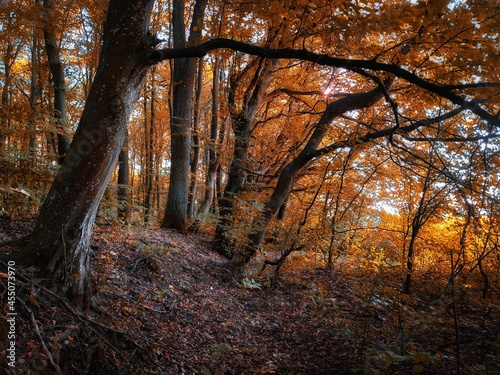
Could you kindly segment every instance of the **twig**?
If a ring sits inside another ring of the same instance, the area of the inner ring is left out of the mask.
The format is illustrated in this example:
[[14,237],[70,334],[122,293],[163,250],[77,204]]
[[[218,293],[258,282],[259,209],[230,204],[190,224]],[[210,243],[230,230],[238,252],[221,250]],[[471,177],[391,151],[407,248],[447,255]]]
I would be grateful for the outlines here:
[[19,238],[0,242],[0,247],[9,246],[21,246],[26,244],[30,239],[32,235],[32,233],[29,234]]
[[[153,341],[143,337],[137,337],[130,333],[115,329],[93,320],[84,315],[77,312],[60,296],[43,286],[35,283],[28,277],[19,273],[16,274],[18,278],[39,288],[44,292],[61,302],[64,307],[74,316],[88,327],[107,345],[114,351],[124,360],[126,360],[125,355],[105,338],[103,337],[101,333],[94,328],[92,324],[102,329],[112,332],[120,334],[129,338],[133,344],[140,348],[142,347],[135,341],[140,340],[148,343],[168,350],[171,355],[176,355],[172,348],[162,343]],[[32,322],[36,325],[33,314],[25,304],[25,303],[18,299],[21,303],[32,315]],[[0,261],[0,264],[6,265],[4,262]],[[44,346],[44,343],[40,335],[39,336]],[[48,356],[50,360],[50,352]],[[62,374],[62,372],[58,372],[58,374]]]
[[123,359],[125,359],[124,354],[117,348],[112,344],[99,332],[90,325],[90,323],[95,325],[101,328],[120,334],[127,335],[127,333],[125,332],[113,329],[112,328],[97,322],[73,310],[73,308],[62,298],[53,292],[42,286],[36,285],[46,292],[61,302],[67,309],[70,313],[76,317],[79,321],[83,323],[88,327],[107,345],[114,351]]
[[68,275],[68,271],[67,268],[68,264],[67,261],[66,246],[64,236],[64,229],[62,224],[61,226],[61,236],[63,248],[64,262],[65,276],[64,274],[65,279]]
[[[459,342],[462,344],[472,344],[476,343],[480,340],[495,340],[496,338],[494,335],[490,334],[482,334],[478,337],[468,339],[464,339]],[[433,355],[446,349],[457,345],[457,341],[450,341],[452,342],[448,342],[441,345],[435,349],[431,349],[430,352]]]
[[42,347],[49,361],[52,366],[57,372],[57,373],[61,375],[63,374],[59,366],[55,363],[51,354],[47,347],[43,338],[41,334],[33,313],[31,309],[18,297],[16,297],[16,299],[22,306],[30,316],[31,322],[34,328],[34,330],[40,341]]
[[[77,312],[61,297],[55,293],[41,285],[34,283],[30,278],[19,273],[16,273],[17,277],[22,280],[31,284],[53,297],[62,303],[70,313],[92,330],[99,338],[113,350],[123,359],[126,359],[122,352],[118,349],[105,338],[95,329],[89,324],[91,323],[104,329],[117,333],[128,335],[126,332],[116,330],[111,328],[107,326],[92,320],[85,316]],[[0,261],[1,264],[2,262],[5,266],[5,263]],[[25,305],[24,303],[21,304]]]
[[454,324],[455,335],[456,343],[455,341],[456,361],[456,367],[457,365],[456,374],[460,375],[460,349],[459,332],[457,312],[456,308],[455,293],[455,281],[454,266],[455,268],[453,257],[453,252],[450,248],[451,275],[451,281],[452,305]]
[[169,313],[171,316],[172,312],[172,309],[168,310],[170,311],[164,310],[159,310],[146,306],[148,305],[141,304],[139,305],[151,311],[158,313],[165,313],[165,314]]

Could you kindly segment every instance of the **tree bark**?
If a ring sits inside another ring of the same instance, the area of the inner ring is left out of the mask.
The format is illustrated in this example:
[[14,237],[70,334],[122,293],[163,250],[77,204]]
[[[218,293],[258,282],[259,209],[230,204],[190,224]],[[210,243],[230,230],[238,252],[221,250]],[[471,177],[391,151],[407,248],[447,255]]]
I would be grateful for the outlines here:
[[0,120],[0,156],[4,152],[6,136],[8,127],[9,127],[10,115],[9,116],[10,110],[9,95],[11,88],[12,83],[11,68],[12,64],[14,60],[13,55],[13,48],[12,44],[9,39],[6,47],[6,51],[3,57],[4,73],[4,83],[2,89],[1,97]]
[[416,247],[415,245],[420,231],[439,205],[441,201],[438,196],[444,193],[443,189],[436,191],[432,194],[430,194],[430,190],[435,180],[431,175],[432,169],[430,165],[432,165],[432,156],[429,161],[429,166],[426,171],[425,179],[423,182],[422,190],[416,211],[412,219],[410,239],[408,247],[407,260],[407,272],[403,286],[403,293],[410,294],[412,282],[412,277],[414,269],[415,253]]
[[[172,105],[170,118],[171,138],[171,160],[170,181],[167,202],[162,227],[176,229],[183,233],[187,233],[187,222],[190,164],[191,140],[191,130],[193,111],[193,97],[195,82],[197,59],[193,58],[174,59],[172,78],[173,85],[172,94]],[[185,0],[173,0],[173,18],[172,22],[174,43],[174,48],[184,48],[187,44],[185,35],[186,31],[184,21]],[[200,42],[205,9],[207,0],[197,0],[195,4],[194,9],[189,39],[189,44],[194,44]]]
[[57,129],[57,151],[59,158],[60,165],[69,149],[70,142],[65,130],[66,126],[66,111],[65,107],[66,99],[66,88],[64,71],[55,35],[53,31],[53,14],[54,12],[52,0],[43,0],[44,12],[44,32],[45,47],[51,73],[52,83],[54,90],[54,108],[53,117],[55,125]]
[[220,61],[219,57],[216,56],[213,71],[212,96],[212,113],[210,129],[210,142],[208,146],[208,160],[207,164],[208,166],[205,181],[205,186],[204,197],[199,212],[202,216],[207,215],[213,202],[215,193],[215,184],[217,171],[218,167],[216,147],[217,137],[219,125],[219,84],[220,86],[219,77]]
[[[219,219],[217,223],[213,245],[214,249],[219,253],[230,259],[234,258],[234,246],[231,237],[231,228],[233,223],[235,204],[238,195],[245,183],[247,173],[248,153],[251,135],[251,127],[254,121],[256,113],[265,93],[272,71],[272,63],[259,58],[250,63],[243,71],[232,79],[228,99],[230,111],[231,123],[234,134],[234,149],[228,175],[228,180],[222,197],[219,203]],[[242,80],[255,63],[258,64],[251,81],[245,92],[240,112],[235,110],[236,106],[235,99],[236,95],[236,91]]]
[[118,188],[117,192],[118,202],[118,213],[117,211],[118,218],[121,223],[126,224],[130,213],[130,193],[129,180],[130,176],[129,167],[128,134],[126,134],[124,140],[119,156],[118,167]]
[[196,199],[198,182],[197,174],[199,161],[200,161],[200,141],[199,130],[201,118],[201,102],[203,83],[203,59],[199,59],[196,88],[194,111],[193,133],[192,156],[190,166],[191,182],[189,195],[188,214],[188,218],[193,218],[195,214]]
[[31,111],[28,121],[27,127],[29,131],[28,150],[31,162],[34,163],[36,158],[36,120],[38,107],[40,104],[42,96],[42,88],[40,82],[39,75],[39,35],[36,29],[33,32],[31,48],[31,60],[30,83],[30,92],[29,99]]
[[151,74],[150,108],[150,118],[147,117],[147,96],[146,92],[144,97],[145,135],[145,186],[144,209],[144,223],[149,225],[152,206],[153,190],[153,184],[155,172],[154,163],[154,139],[156,116],[155,102],[156,98],[155,89],[155,70],[153,67]]
[[133,105],[142,86],[147,65],[139,56],[139,52],[148,50],[146,34],[154,0],[111,0],[109,5],[99,65],[76,133],[68,153],[37,218],[31,238],[23,252],[18,254],[24,264],[33,264],[39,269],[39,273],[49,286],[64,294],[76,305],[87,307],[91,301],[88,281],[89,265],[89,242],[99,202],[115,167],[118,156],[125,137],[128,121]]

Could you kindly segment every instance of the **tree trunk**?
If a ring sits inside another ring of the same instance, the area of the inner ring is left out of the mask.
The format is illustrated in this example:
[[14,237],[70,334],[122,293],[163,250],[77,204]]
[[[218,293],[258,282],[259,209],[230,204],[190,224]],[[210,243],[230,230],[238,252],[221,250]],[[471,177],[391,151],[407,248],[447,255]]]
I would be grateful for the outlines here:
[[216,56],[213,71],[212,102],[212,113],[210,129],[210,142],[208,146],[208,160],[207,165],[208,165],[205,183],[204,199],[203,200],[199,212],[202,216],[207,215],[212,205],[215,193],[215,183],[218,166],[216,148],[217,136],[219,124],[219,69],[220,61],[219,57]]
[[[170,180],[167,203],[162,227],[176,229],[183,233],[187,232],[187,222],[191,141],[191,129],[193,110],[193,97],[195,82],[197,59],[193,58],[174,59],[172,78],[173,85],[172,94],[172,105],[170,117],[171,139],[171,161]],[[183,48],[187,45],[186,41],[184,20],[185,0],[173,0],[173,18],[172,23],[174,43],[174,48]],[[201,33],[203,26],[204,13],[207,0],[197,0],[195,4],[189,39],[189,44],[197,44],[201,39]]]
[[[231,86],[228,98],[232,126],[234,134],[234,149],[229,169],[228,180],[222,197],[219,203],[219,220],[217,224],[213,245],[215,250],[222,255],[230,259],[234,258],[234,247],[231,235],[231,229],[234,218],[234,212],[237,196],[241,190],[246,180],[247,173],[248,153],[251,136],[251,128],[258,108],[261,103],[272,72],[272,63],[259,58],[250,63],[243,71],[231,80]],[[258,64],[251,81],[245,92],[241,111],[235,113],[235,104],[236,91],[243,78],[251,67],[256,63]]]
[[117,192],[118,200],[118,213],[117,211],[118,218],[121,223],[126,224],[130,213],[129,178],[130,178],[129,165],[128,135],[126,133],[124,140],[119,156],[118,173],[118,188]]
[[145,135],[145,187],[144,208],[145,212],[144,221],[147,225],[150,221],[150,218],[152,205],[153,189],[153,184],[155,171],[154,166],[154,134],[156,118],[155,102],[156,98],[155,91],[155,81],[154,77],[155,73],[155,69],[153,69],[151,74],[150,109],[150,115],[148,123],[147,110],[147,97],[146,92],[144,97]]
[[2,89],[1,97],[0,120],[0,156],[4,152],[7,130],[9,126],[10,116],[10,112],[9,93],[11,89],[12,80],[11,71],[11,67],[14,60],[12,53],[12,44],[9,40],[7,43],[5,56],[3,56],[4,74],[4,81]]
[[412,276],[414,263],[415,247],[415,242],[417,238],[420,227],[415,222],[419,220],[414,218],[414,224],[412,227],[412,231],[409,245],[408,249],[407,260],[407,272],[405,280],[403,287],[403,294],[410,294]]
[[29,98],[31,110],[27,125],[29,137],[28,144],[28,152],[30,157],[30,161],[34,164],[36,157],[36,132],[37,134],[36,125],[37,110],[41,101],[42,93],[42,89],[39,80],[39,36],[36,28],[33,32],[31,50],[31,60],[30,83],[30,94]]
[[60,165],[69,149],[69,137],[65,134],[66,122],[66,112],[65,108],[66,94],[65,77],[60,55],[55,36],[53,32],[53,12],[54,12],[52,0],[43,0],[44,12],[44,33],[45,47],[51,73],[52,83],[54,90],[54,108],[53,117],[57,131],[57,150],[59,158]]
[[443,189],[438,190],[433,194],[429,194],[433,183],[433,179],[431,175],[433,170],[430,166],[434,164],[431,156],[426,172],[425,180],[423,182],[422,191],[415,214],[412,220],[411,229],[411,235],[409,244],[407,258],[407,272],[404,284],[403,285],[403,293],[410,294],[412,280],[412,276],[414,268],[415,252],[415,244],[420,231],[435,210],[438,207],[440,200],[438,196],[443,193]]
[[131,110],[143,83],[146,67],[138,57],[138,52],[148,49],[146,33],[154,0],[111,0],[109,5],[103,40],[99,66],[76,133],[68,153],[37,218],[33,233],[25,251],[19,254],[24,263],[32,263],[39,268],[39,275],[47,281],[48,285],[65,294],[74,304],[87,307],[90,302],[88,278],[89,268],[89,242],[99,202],[110,179],[126,134],[127,125]]
[[[334,118],[348,111],[369,107],[374,104],[383,97],[383,91],[379,86],[371,91],[356,94],[352,94],[329,104],[316,126],[311,136],[302,151],[288,164],[284,167],[279,176],[275,189],[265,205],[261,214],[253,223],[251,227],[253,231],[249,234],[248,240],[248,244],[238,255],[237,263],[246,264],[255,254],[263,241],[268,224],[285,201],[291,190],[296,177],[301,170],[316,156],[315,152],[327,133],[330,124]],[[386,87],[393,81],[386,81]]]
[[193,218],[195,213],[196,198],[198,181],[197,176],[198,165],[200,160],[200,142],[199,129],[201,118],[201,100],[203,84],[203,59],[199,59],[197,77],[196,92],[194,110],[193,134],[192,155],[190,166],[191,182],[189,195],[188,212],[188,218]]

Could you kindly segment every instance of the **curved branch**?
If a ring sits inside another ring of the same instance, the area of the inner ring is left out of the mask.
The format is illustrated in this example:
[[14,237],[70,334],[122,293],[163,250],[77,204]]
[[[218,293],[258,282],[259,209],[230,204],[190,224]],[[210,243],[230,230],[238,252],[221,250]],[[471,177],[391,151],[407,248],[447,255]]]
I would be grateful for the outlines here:
[[[318,157],[322,155],[327,154],[337,149],[345,147],[349,147],[351,148],[380,138],[389,137],[394,133],[394,127],[386,129],[370,132],[358,137],[333,143],[314,152],[314,157]],[[421,120],[397,129],[396,134],[407,134],[413,130],[439,122],[452,117],[463,111],[465,108],[457,108],[439,116]]]
[[467,89],[474,88],[495,87],[500,87],[500,82],[480,82],[476,83],[471,83],[452,85],[443,85],[442,87],[449,90],[454,90]]
[[312,62],[319,65],[343,68],[352,71],[360,69],[365,69],[390,73],[435,94],[447,99],[451,102],[472,112],[492,126],[499,127],[500,123],[499,117],[490,113],[482,108],[476,100],[468,100],[452,92],[453,87],[433,83],[419,77],[414,73],[404,69],[397,65],[378,62],[374,60],[366,60],[337,58],[324,54],[318,54],[304,49],[300,50],[290,49],[273,49],[224,38],[218,38],[209,40],[196,46],[177,49],[164,49],[148,51],[145,57],[145,63],[150,65],[158,63],[164,60],[183,57],[202,57],[215,49],[227,49],[261,57],[275,59],[295,59]]

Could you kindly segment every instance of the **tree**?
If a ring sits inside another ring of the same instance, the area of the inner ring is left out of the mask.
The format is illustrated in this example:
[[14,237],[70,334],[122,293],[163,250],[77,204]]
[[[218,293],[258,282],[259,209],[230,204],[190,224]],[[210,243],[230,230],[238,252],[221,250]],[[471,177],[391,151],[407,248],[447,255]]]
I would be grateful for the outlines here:
[[192,130],[193,134],[192,139],[192,154],[190,162],[190,166],[191,182],[189,192],[188,212],[187,217],[190,219],[194,217],[195,213],[196,198],[198,186],[198,177],[197,179],[198,166],[200,162],[200,135],[201,109],[201,102],[203,87],[204,66],[203,59],[199,59],[196,83],[196,91],[194,104],[193,123]]
[[[193,98],[197,65],[197,59],[190,58],[174,59],[173,65],[172,80],[173,84],[172,91],[172,103],[170,120],[171,134],[171,167],[169,191],[162,227],[176,229],[183,233],[187,232],[187,223],[190,165],[191,139],[191,130],[194,106]],[[184,20],[185,6],[185,0],[174,0],[173,5],[172,25],[174,44],[174,49],[181,49],[200,42],[206,4],[207,0],[197,0],[194,7],[189,37],[186,41],[186,32]]]
[[[157,120],[156,115],[156,95],[155,72],[154,67],[151,72],[151,84],[149,94],[145,91],[143,99],[144,101],[144,124],[145,134],[144,141],[145,159],[144,163],[145,175],[145,190],[143,207],[144,205],[144,221],[147,225],[150,221],[150,218],[152,206],[153,190],[153,182],[155,169],[154,162],[155,125]],[[148,98],[149,100],[149,119],[148,116]]]
[[[238,199],[241,190],[246,181],[248,166],[248,154],[253,123],[258,109],[264,97],[272,71],[272,62],[261,59],[254,59],[240,72],[232,77],[228,97],[228,105],[230,109],[231,124],[234,134],[234,149],[228,174],[228,180],[219,204],[219,220],[217,224],[214,242],[214,248],[220,253],[231,259],[234,255],[234,247],[231,237],[232,224],[234,220],[235,210],[235,203]],[[236,104],[237,96],[236,90],[242,86],[242,82],[248,74],[252,77],[245,88],[240,107]]]
[[12,65],[15,60],[14,52],[15,50],[11,40],[7,40],[5,44],[5,50],[1,57],[3,57],[2,61],[4,69],[4,83],[2,88],[1,97],[1,101],[2,107],[0,111],[0,156],[4,151],[5,145],[5,141],[7,137],[7,130],[9,127],[10,118],[9,113],[9,92],[11,88],[12,80],[11,73]]
[[40,273],[53,287],[66,295],[75,305],[88,306],[92,303],[88,288],[89,256],[89,241],[98,206],[116,163],[126,134],[127,124],[134,102],[141,89],[146,71],[149,65],[140,55],[152,47],[148,41],[147,35],[150,13],[154,1],[116,1],[112,0],[109,5],[99,66],[75,136],[69,151],[45,201],[41,209],[28,244],[21,253],[15,254],[21,264],[33,264],[40,269]]
[[[423,172],[423,177],[417,173],[415,180],[421,178],[423,182],[418,181],[422,191],[415,191],[410,188],[409,191],[413,193],[409,199],[415,202],[415,207],[409,228],[409,240],[407,252],[407,272],[403,287],[403,292],[409,294],[411,289],[412,275],[416,254],[416,243],[422,228],[443,202],[446,197],[448,192],[448,188],[444,188],[436,189],[435,185],[439,181],[435,181],[439,178],[431,167],[428,166]],[[429,165],[432,165],[432,155],[430,155]],[[411,182],[413,179],[409,179]]]
[[384,96],[384,91],[390,87],[392,80],[386,80],[383,87],[379,87],[367,92],[356,94],[352,94],[329,104],[314,128],[314,130],[305,146],[302,150],[281,172],[277,183],[272,195],[268,200],[263,210],[263,215],[256,220],[252,226],[256,232],[250,234],[249,239],[250,243],[241,254],[243,263],[247,263],[255,253],[263,240],[267,225],[271,219],[278,211],[281,206],[285,201],[291,190],[295,179],[297,175],[311,160],[317,156],[317,150],[325,135],[332,120],[346,112],[368,107],[374,104]]
[[55,128],[58,129],[57,134],[57,151],[59,158],[59,163],[61,163],[69,148],[69,139],[66,133],[66,89],[64,69],[62,64],[55,34],[53,32],[55,19],[53,14],[54,12],[52,0],[43,0],[44,14],[44,32],[45,47],[51,73],[51,80],[54,90],[54,111],[53,116],[55,123]]
[[117,193],[118,201],[118,213],[117,211],[118,218],[122,223],[126,223],[130,214],[130,193],[129,178],[130,174],[129,157],[128,138],[128,134],[126,134],[124,140],[119,156],[118,167],[118,175],[117,179],[118,187]]
[[216,175],[219,164],[217,155],[216,144],[218,139],[219,125],[219,109],[220,105],[219,94],[219,88],[220,84],[219,80],[220,74],[220,59],[216,57],[213,68],[212,93],[212,113],[211,117],[209,141],[207,146],[208,150],[207,172],[206,173],[204,196],[200,208],[199,213],[203,216],[207,215],[213,202],[215,195],[215,189]]

